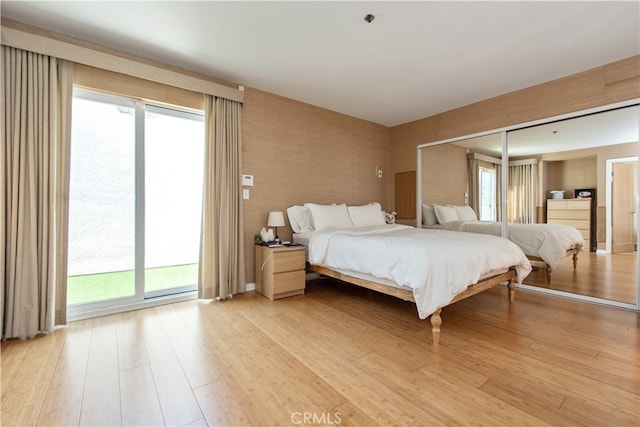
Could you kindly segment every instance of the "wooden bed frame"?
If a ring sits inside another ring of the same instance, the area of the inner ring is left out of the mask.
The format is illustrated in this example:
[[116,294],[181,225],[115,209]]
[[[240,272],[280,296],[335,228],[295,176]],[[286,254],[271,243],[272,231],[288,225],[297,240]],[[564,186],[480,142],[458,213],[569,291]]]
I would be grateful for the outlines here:
[[[308,269],[319,274],[337,279],[341,281],[349,283],[399,298],[406,301],[416,302],[415,301],[412,291],[391,286],[343,274],[325,267],[314,265],[308,265]],[[476,284],[468,286],[466,290],[455,296],[449,305],[505,282],[508,281],[509,295],[509,302],[513,303],[515,295],[515,281],[516,273],[514,268],[503,271],[495,275],[482,279]],[[442,321],[441,314],[442,308],[438,308],[431,316],[431,320],[433,341],[435,345],[439,345]]]
[[[536,261],[541,262],[545,264],[545,278],[547,283],[550,282],[551,275],[553,268],[544,262],[542,258],[535,256],[527,255],[527,258],[531,261]],[[572,256],[573,264],[573,268],[576,269],[577,267],[578,255],[581,251],[581,247],[575,247],[566,251],[566,256]]]

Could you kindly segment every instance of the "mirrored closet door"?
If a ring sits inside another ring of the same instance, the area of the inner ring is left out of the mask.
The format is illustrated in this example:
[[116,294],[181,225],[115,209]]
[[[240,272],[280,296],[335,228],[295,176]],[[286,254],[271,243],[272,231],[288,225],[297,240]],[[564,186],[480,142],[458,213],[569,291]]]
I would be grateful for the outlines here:
[[535,271],[524,281],[528,285],[627,304],[636,305],[638,298],[637,265],[638,142],[640,107],[636,105],[548,123],[507,132],[509,160],[509,222],[531,222],[569,225],[579,230],[584,237],[584,246],[577,256],[576,267],[571,256],[565,257],[553,270],[548,278],[543,267]]
[[530,289],[572,296],[629,308],[638,308],[638,261],[637,252],[638,230],[638,151],[640,107],[636,101],[624,104],[484,133],[421,145],[418,150],[418,227],[460,230],[466,220],[478,221],[487,233],[506,236],[519,224],[559,224],[571,226],[584,242],[582,249],[569,252],[553,267],[531,256],[535,269],[523,283]]

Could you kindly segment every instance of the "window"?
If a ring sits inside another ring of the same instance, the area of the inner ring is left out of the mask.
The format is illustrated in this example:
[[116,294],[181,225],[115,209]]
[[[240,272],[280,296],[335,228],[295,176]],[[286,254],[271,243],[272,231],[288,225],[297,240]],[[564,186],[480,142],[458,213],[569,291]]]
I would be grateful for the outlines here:
[[83,311],[130,304],[150,298],[195,290],[197,278],[203,172],[204,126],[202,113],[167,108],[129,99],[75,89],[73,106],[69,220],[68,305]]
[[479,167],[479,220],[485,220],[496,221],[496,173],[495,169],[490,169],[482,167]]

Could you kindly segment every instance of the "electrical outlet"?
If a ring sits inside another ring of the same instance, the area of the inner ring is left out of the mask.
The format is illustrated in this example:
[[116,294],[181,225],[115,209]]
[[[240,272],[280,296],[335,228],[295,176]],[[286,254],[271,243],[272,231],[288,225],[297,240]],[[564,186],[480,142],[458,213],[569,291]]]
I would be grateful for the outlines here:
[[250,190],[248,189],[243,189],[243,199],[245,200],[249,200],[250,198]]

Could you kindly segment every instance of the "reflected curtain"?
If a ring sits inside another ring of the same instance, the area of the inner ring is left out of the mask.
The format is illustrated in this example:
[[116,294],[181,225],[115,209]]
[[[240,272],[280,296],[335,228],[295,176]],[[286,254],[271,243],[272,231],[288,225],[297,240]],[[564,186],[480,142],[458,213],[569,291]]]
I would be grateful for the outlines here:
[[509,169],[509,188],[508,211],[508,221],[516,223],[536,223],[536,198],[537,176],[537,163],[532,161],[525,161],[521,163],[510,164]]
[[239,292],[244,292],[244,250],[242,234],[241,163],[241,103],[205,94],[205,163],[204,182],[198,289],[198,297],[206,299],[225,299]]
[[0,92],[3,108],[1,116],[0,185],[2,192],[0,199],[0,229],[2,244],[0,259],[2,273],[0,287],[0,324],[3,338],[19,337],[24,338],[53,331],[55,325],[66,323],[67,250],[69,169],[71,129],[71,108],[73,89],[73,63],[2,45],[2,85]]

